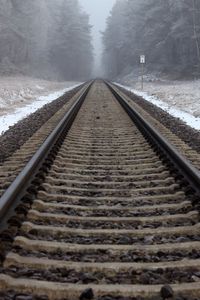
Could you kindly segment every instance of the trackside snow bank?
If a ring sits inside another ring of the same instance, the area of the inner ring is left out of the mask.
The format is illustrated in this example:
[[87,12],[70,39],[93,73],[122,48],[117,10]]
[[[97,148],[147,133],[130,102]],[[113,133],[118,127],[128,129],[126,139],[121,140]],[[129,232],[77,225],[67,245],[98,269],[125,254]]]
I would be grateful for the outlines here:
[[76,84],[64,89],[57,91],[45,96],[40,96],[31,103],[22,107],[17,108],[11,113],[6,114],[2,116],[0,116],[0,134],[1,134],[7,130],[11,126],[15,124],[37,110],[38,109],[58,98],[65,94],[67,92],[81,85],[81,82],[80,84]]
[[164,101],[163,101],[156,96],[154,95],[150,95],[150,93],[140,91],[128,86],[119,84],[120,83],[114,83],[117,85],[133,93],[134,94],[143,98],[147,101],[153,104],[167,112],[174,117],[181,119],[184,122],[191,127],[197,130],[200,130],[200,117],[195,117],[195,116],[176,107],[175,104],[173,107],[172,105],[168,103],[167,98],[165,103]]

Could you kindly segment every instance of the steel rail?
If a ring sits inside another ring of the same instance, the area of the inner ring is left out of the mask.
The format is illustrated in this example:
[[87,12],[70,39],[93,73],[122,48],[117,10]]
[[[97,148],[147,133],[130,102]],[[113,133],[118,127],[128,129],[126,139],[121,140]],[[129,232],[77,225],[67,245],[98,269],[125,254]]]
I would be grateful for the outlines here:
[[127,101],[123,96],[118,93],[110,82],[105,82],[114,96],[125,110],[133,121],[144,134],[162,151],[179,171],[180,173],[186,180],[189,184],[195,191],[200,196],[200,174],[199,170],[194,167],[171,143],[155,128],[146,120],[142,116],[142,115],[129,105]]
[[23,169],[5,192],[0,199],[0,228],[5,227],[6,223],[12,212],[16,207],[19,201],[24,195],[34,177],[42,165],[55,144],[56,144],[64,132],[67,132],[70,128],[87,95],[92,84],[91,82],[84,90],[73,105],[58,124],[52,132],[47,138]]

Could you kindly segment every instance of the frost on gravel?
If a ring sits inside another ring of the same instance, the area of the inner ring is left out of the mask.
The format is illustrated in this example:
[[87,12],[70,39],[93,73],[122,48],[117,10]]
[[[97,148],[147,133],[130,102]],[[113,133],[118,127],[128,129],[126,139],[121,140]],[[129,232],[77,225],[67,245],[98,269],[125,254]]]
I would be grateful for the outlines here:
[[171,115],[184,121],[186,124],[195,129],[200,130],[200,80],[193,81],[166,81],[144,82],[144,91],[141,91],[140,84],[139,82],[131,83],[131,86],[122,85],[118,84],[121,86],[135,94],[142,97],[146,100],[157,106],[167,112]]
[[0,77],[0,134],[7,130],[8,128],[43,106],[48,103],[49,103],[63,95],[66,92],[81,84],[76,82],[55,82],[24,77]]

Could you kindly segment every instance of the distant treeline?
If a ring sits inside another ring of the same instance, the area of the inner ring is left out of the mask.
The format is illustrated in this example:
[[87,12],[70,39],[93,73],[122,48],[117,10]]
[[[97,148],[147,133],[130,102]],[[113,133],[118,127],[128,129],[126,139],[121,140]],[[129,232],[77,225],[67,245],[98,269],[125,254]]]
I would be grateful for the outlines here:
[[117,0],[107,21],[107,28],[103,34],[104,52],[103,58],[107,76],[114,77],[134,69],[138,64],[140,54],[145,54],[147,58],[147,69],[150,71],[179,74],[200,76],[200,55],[199,51],[200,41],[200,0]]
[[69,80],[86,78],[90,76],[93,60],[93,51],[91,43],[91,28],[88,15],[81,10],[78,0],[0,0],[0,73],[7,75],[20,72],[27,75],[46,77]]

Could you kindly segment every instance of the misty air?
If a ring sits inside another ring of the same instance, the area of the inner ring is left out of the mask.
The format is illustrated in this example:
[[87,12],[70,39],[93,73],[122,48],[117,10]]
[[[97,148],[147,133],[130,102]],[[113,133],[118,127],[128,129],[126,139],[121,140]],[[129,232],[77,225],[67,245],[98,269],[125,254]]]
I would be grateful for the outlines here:
[[200,300],[200,0],[0,0],[0,300]]

